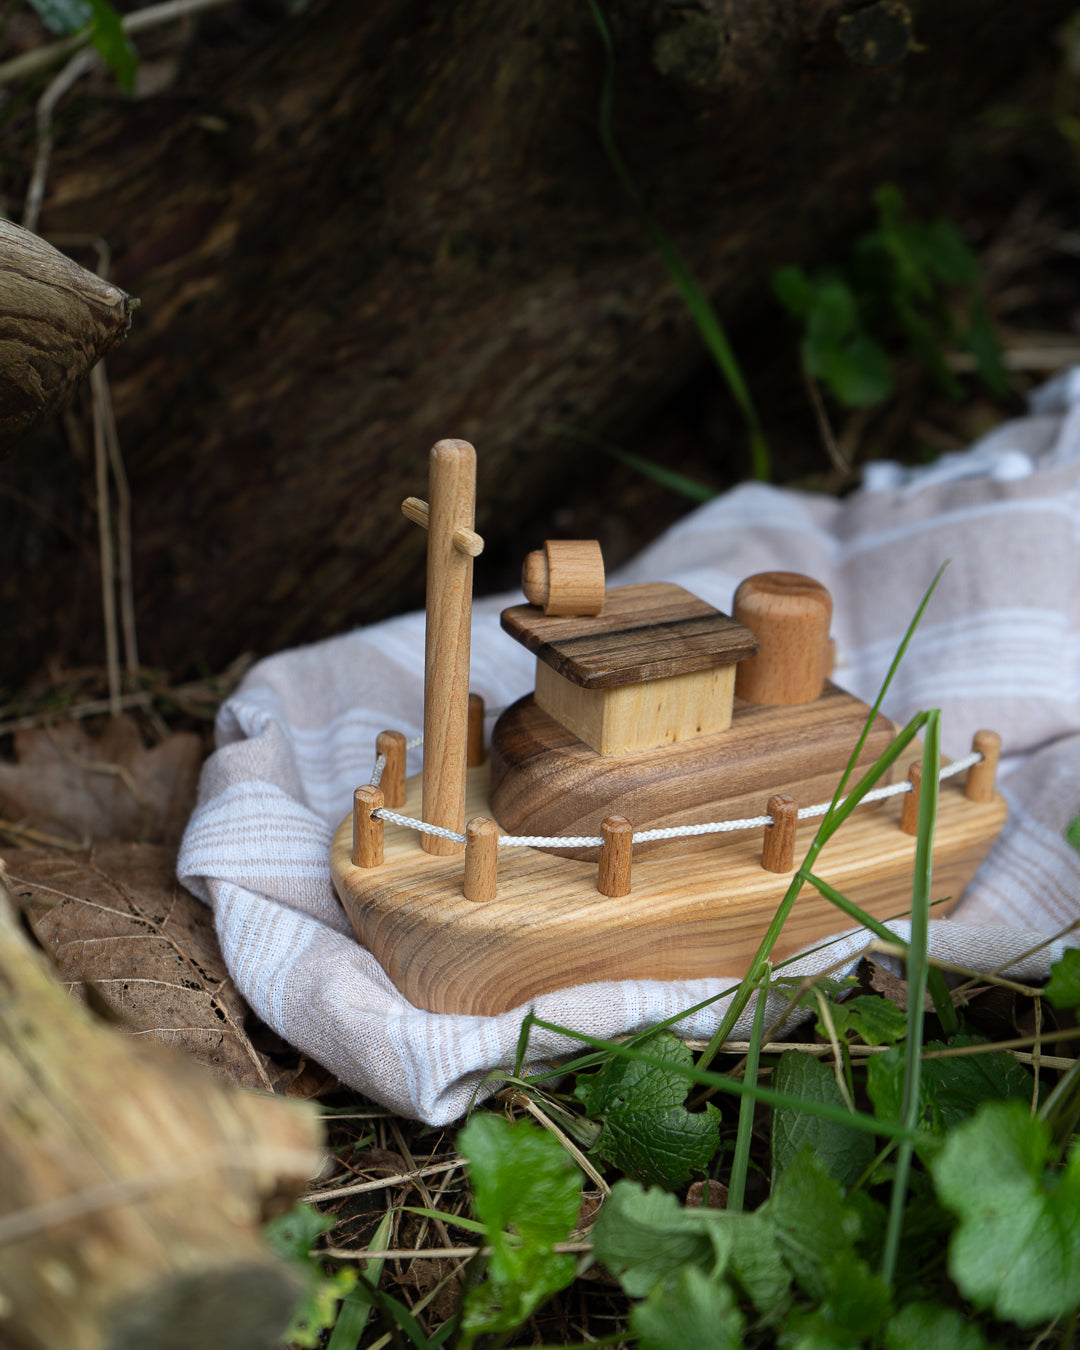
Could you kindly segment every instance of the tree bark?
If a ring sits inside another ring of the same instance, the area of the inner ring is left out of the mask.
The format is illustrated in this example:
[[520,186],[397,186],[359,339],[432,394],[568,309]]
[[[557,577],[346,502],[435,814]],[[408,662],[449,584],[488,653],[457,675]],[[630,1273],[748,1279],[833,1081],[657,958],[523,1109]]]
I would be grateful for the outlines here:
[[[701,339],[599,145],[596,108],[604,70],[598,30],[584,0],[322,1],[295,19],[247,6],[205,17],[171,90],[132,107],[93,104],[59,135],[42,214],[42,231],[104,233],[117,260],[113,279],[143,301],[131,339],[109,365],[135,506],[138,620],[144,660],[177,668],[316,638],[421,602],[423,536],[399,517],[400,500],[422,489],[429,446],[445,436],[471,440],[480,451],[477,528],[489,542],[476,584],[503,585],[563,500],[562,533],[618,535],[624,477],[552,429],[554,422],[618,439],[632,433],[702,363]],[[764,282],[774,265],[810,257],[866,219],[873,187],[940,172],[949,138],[1033,62],[1055,60],[1049,34],[1072,0],[946,0],[858,5],[852,0],[705,0],[698,11],[667,1],[610,0],[618,83],[616,134],[643,196],[729,319],[765,302]],[[54,439],[23,458],[9,479],[1,558],[19,642],[0,655],[0,678],[15,679],[45,653],[86,661],[99,650],[85,468]],[[737,429],[724,456],[732,480],[748,466]],[[660,498],[652,526],[669,520]]]

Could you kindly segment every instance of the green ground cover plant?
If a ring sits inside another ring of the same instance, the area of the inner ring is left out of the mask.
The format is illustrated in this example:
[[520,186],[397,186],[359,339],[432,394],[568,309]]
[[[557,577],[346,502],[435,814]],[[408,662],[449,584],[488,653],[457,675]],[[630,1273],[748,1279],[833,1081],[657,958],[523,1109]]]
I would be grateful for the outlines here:
[[797,266],[782,267],[773,274],[773,293],[801,328],[801,357],[806,375],[821,382],[842,406],[853,408],[884,402],[893,392],[895,364],[904,357],[918,361],[943,393],[958,399],[963,390],[947,359],[947,350],[954,347],[970,352],[983,383],[996,396],[1008,393],[1009,380],[983,295],[978,261],[956,227],[944,218],[922,221],[909,214],[899,188],[886,183],[873,195],[878,219],[871,228],[855,240],[848,256],[840,265],[809,271]]

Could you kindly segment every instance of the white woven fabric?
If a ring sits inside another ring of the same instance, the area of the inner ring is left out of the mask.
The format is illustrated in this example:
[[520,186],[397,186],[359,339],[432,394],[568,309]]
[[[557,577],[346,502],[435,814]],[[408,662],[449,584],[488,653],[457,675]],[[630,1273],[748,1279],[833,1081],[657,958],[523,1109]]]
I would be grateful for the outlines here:
[[[1037,414],[1012,422],[972,449],[920,474],[894,467],[877,469],[873,484],[842,501],[747,483],[694,512],[613,579],[618,583],[671,579],[728,613],[735,584],[758,570],[784,569],[809,573],[832,590],[839,655],[837,682],[871,700],[919,599],[942,561],[952,560],[890,694],[885,710],[901,723],[922,707],[942,708],[944,753],[962,757],[980,726],[1000,730],[1007,754],[999,781],[1010,803],[1010,821],[951,920],[932,923],[933,950],[947,960],[983,971],[1002,966],[1080,919],[1080,857],[1063,838],[1068,821],[1080,810],[1080,375],[1073,373],[1038,392]],[[180,850],[179,875],[192,892],[213,906],[226,963],[241,992],[264,1021],[362,1093],[404,1115],[441,1125],[460,1117],[487,1071],[512,1064],[523,1009],[495,1017],[435,1015],[409,1005],[352,935],[329,879],[328,848],[333,831],[350,810],[353,788],[371,776],[376,733],[389,726],[414,736],[422,727],[423,615],[413,614],[260,662],[220,711],[217,750],[204,768],[198,804]],[[715,979],[670,983],[643,981],[597,984],[549,993],[534,1005],[540,1017],[602,1037],[641,1029],[730,988],[734,971],[717,970]],[[495,708],[531,688],[534,659],[498,628],[503,599],[478,603],[474,613],[472,686]],[[812,971],[847,955],[853,965],[867,935],[857,934],[789,969]],[[1012,968],[1019,978],[1043,975],[1063,949],[1060,941]],[[725,1006],[723,999],[679,1026],[686,1035],[709,1036]],[[533,1035],[536,1059],[573,1049],[572,1043]]]

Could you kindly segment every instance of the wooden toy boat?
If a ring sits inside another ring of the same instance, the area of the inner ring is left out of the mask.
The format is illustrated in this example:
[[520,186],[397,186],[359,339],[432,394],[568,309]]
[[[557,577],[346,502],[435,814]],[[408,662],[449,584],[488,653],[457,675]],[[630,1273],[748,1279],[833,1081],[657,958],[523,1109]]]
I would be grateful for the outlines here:
[[[484,764],[482,707],[468,689],[473,560],[484,547],[474,527],[475,453],[467,442],[441,441],[431,451],[430,505],[410,497],[403,512],[428,530],[427,619],[423,776],[405,781],[405,737],[395,731],[380,734],[373,783],[357,788],[353,813],[338,828],[331,847],[332,879],[356,933],[411,1003],[434,1011],[495,1014],[527,1003],[541,993],[582,983],[633,978],[665,980],[740,975],[751,958],[816,827],[807,810],[827,805],[871,710],[829,681],[831,600],[819,582],[789,573],[761,573],[739,586],[730,618],[677,586],[661,583],[607,590],[598,546],[592,541],[550,541],[526,559],[522,582],[529,603],[503,611],[503,628],[537,655],[537,688],[499,716]],[[911,901],[919,765],[893,796],[858,808],[820,854],[815,870],[877,919],[904,915]],[[1007,807],[994,785],[1000,738],[980,731],[970,756],[941,785],[932,876],[941,915],[961,893],[1004,824]],[[842,915],[808,885],[797,900],[773,958],[780,959],[847,925]],[[880,715],[870,728],[858,765],[867,769],[891,741],[896,729]]]

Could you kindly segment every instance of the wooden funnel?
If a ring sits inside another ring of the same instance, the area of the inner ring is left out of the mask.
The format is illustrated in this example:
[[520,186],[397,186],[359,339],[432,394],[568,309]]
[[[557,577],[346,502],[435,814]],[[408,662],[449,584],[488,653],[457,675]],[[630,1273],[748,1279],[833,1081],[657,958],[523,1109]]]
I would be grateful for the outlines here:
[[734,694],[752,703],[771,706],[789,706],[812,702],[821,697],[830,666],[829,631],[833,605],[828,591],[819,582],[797,573],[769,572],[752,575],[739,585],[734,597],[733,618],[756,635],[760,646],[756,655],[739,663]]
[[[457,832],[464,832],[469,690],[471,612],[473,560],[483,545],[472,529],[474,521],[476,458],[473,445],[461,440],[441,440],[431,449],[428,518],[426,648],[422,814],[425,821]],[[465,844],[425,834],[421,838],[424,851],[440,856],[462,852]]]

